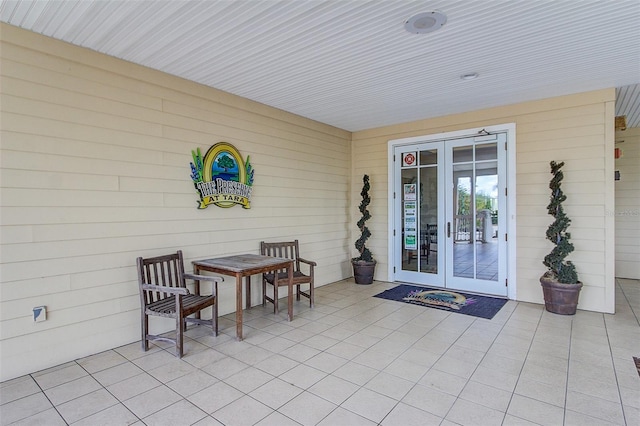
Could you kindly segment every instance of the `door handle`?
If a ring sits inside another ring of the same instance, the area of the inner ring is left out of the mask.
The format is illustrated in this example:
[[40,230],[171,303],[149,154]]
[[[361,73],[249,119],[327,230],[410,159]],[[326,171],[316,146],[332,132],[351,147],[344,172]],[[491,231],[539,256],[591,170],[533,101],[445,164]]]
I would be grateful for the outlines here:
[[449,222],[447,222],[447,237],[450,238],[451,236],[451,223]]

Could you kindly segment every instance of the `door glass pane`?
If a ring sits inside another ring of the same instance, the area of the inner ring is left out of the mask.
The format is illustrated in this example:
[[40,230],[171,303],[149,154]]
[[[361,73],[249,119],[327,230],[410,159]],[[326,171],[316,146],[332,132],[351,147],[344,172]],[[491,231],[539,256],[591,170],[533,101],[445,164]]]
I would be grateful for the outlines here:
[[473,146],[453,147],[453,163],[469,162],[473,160]]
[[498,200],[498,186],[497,161],[488,161],[486,162],[476,163],[476,178],[475,193],[476,215],[476,241],[475,245],[476,255],[475,263],[476,275],[478,279],[498,281],[498,228],[497,224]]
[[[472,186],[473,176],[473,163],[454,165],[453,170],[453,189],[452,193],[453,219],[452,228],[453,250],[453,275],[457,277],[461,277],[474,278],[474,260],[475,256],[473,243],[474,239],[474,225],[473,221],[474,213],[473,208],[474,206]],[[461,149],[460,152],[466,152]]]
[[422,166],[429,165],[436,165],[437,163],[437,150],[423,150],[425,151],[420,151],[419,157],[420,159],[420,163],[418,163]]
[[419,193],[420,225],[420,238],[419,242],[420,256],[420,272],[438,274],[438,246],[437,242],[438,230],[438,170],[437,166],[428,166],[420,168],[420,189]]
[[476,154],[475,161],[490,160],[497,160],[497,143],[492,143],[488,144],[476,145]]
[[418,167],[406,168],[401,170],[401,180],[402,184],[400,189],[402,205],[402,269],[409,271],[418,271],[418,266],[419,262],[418,257],[418,237],[417,233],[418,227],[418,209],[417,181]]
[[[497,155],[496,144],[486,144],[478,147],[475,157],[476,161],[453,165],[453,200],[454,212],[452,232],[453,242],[453,276],[458,277],[498,281],[498,244],[497,237],[498,186],[497,161],[477,161],[480,150],[485,158]],[[467,147],[462,147],[459,152],[468,152]]]

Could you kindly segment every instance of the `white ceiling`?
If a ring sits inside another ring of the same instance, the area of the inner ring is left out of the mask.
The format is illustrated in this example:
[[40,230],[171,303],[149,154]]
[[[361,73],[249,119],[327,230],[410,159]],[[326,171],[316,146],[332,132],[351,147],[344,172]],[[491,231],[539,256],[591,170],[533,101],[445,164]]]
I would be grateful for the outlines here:
[[[557,0],[465,1],[267,0],[171,1],[61,0],[1,0],[0,21],[159,70],[351,131],[556,96],[612,87],[620,88],[640,83],[640,0],[601,1]],[[448,20],[440,30],[427,34],[409,34],[402,25],[413,14],[437,9],[447,15]],[[617,105],[617,115],[635,111],[635,115],[627,115],[628,127],[640,127],[640,85],[621,90],[627,97],[626,106]],[[479,79],[462,81],[460,75],[477,71]]]

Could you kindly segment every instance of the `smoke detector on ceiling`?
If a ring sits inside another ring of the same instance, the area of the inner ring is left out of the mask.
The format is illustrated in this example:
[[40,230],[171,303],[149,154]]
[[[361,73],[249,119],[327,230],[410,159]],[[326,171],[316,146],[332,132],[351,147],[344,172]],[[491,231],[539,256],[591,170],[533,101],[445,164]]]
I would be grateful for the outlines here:
[[406,20],[404,24],[405,30],[414,34],[423,34],[435,31],[440,28],[446,23],[447,19],[446,15],[437,11],[430,11],[417,14]]

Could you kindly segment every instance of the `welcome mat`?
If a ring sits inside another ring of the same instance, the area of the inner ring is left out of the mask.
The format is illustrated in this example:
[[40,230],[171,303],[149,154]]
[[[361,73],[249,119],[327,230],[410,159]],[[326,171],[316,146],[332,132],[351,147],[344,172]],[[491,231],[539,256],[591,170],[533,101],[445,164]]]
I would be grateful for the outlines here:
[[504,306],[507,301],[506,299],[475,295],[470,294],[439,289],[406,285],[400,285],[373,296],[375,297],[428,307],[488,319],[492,319],[499,310]]

